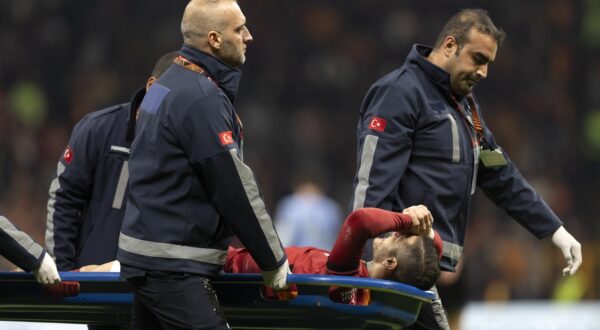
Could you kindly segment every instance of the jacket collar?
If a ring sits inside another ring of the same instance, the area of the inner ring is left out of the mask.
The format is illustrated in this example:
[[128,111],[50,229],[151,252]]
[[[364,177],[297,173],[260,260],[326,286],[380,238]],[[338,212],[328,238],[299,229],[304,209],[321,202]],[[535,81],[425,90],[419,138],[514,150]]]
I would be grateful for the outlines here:
[[[444,70],[432,63],[426,58],[431,52],[432,48],[428,46],[415,44],[413,47],[407,58],[407,63],[418,66],[434,84],[438,85],[448,96],[453,96],[450,86],[450,74]],[[454,97],[458,100],[462,99],[462,97]]]
[[212,78],[215,79],[218,85],[225,93],[232,103],[234,102],[241,77],[241,71],[226,64],[217,58],[207,53],[201,51],[189,45],[184,44],[179,52],[181,56],[198,65],[205,69]]
[[126,139],[128,142],[132,142],[135,134],[136,116],[136,112],[142,101],[146,93],[146,88],[140,88],[132,97],[129,105],[130,109],[127,126],[127,135]]

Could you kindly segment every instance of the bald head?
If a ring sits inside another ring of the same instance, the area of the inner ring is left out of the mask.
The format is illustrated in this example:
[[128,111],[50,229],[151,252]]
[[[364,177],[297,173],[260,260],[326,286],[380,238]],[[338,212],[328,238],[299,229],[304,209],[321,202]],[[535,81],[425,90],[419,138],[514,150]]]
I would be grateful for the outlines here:
[[226,63],[234,67],[244,63],[247,43],[252,42],[252,37],[246,26],[246,19],[241,10],[236,0],[191,0],[186,7],[182,19],[181,27],[184,43],[210,54],[220,59]]
[[232,7],[238,7],[236,0],[191,0],[186,7],[182,18],[181,27],[184,43],[198,47],[202,44],[207,42],[207,37],[211,31],[223,31],[227,25],[227,17],[226,12],[232,10]]

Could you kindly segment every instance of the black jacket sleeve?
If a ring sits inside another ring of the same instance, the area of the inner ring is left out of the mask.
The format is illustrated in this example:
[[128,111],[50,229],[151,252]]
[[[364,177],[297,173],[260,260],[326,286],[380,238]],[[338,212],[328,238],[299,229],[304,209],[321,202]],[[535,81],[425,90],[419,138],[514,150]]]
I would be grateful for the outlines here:
[[235,148],[230,150],[211,157],[203,163],[202,170],[207,188],[219,212],[240,240],[249,251],[254,259],[262,270],[273,270],[282,264],[286,259],[286,255],[265,205],[251,169],[241,161]]
[[0,215],[0,254],[20,268],[29,272],[39,267],[41,261],[45,254],[44,249],[38,244],[32,240],[30,236],[16,228],[6,217]]
[[263,200],[251,169],[243,162],[239,145],[241,137],[236,135],[235,119],[236,115],[231,104],[223,95],[209,94],[203,98],[190,109],[179,127],[183,128],[179,133],[180,140],[193,165],[194,169],[204,183],[209,196],[222,218],[231,228],[248,250],[262,270],[272,270],[284,263],[287,257]]
[[521,225],[537,237],[542,238],[546,237],[555,232],[562,224],[561,220],[557,216],[550,208],[543,199],[527,181],[522,175],[515,165],[508,156],[505,150],[498,146],[490,130],[485,128],[485,141],[488,148],[493,149],[499,148],[502,152],[507,162],[506,166],[487,168],[480,163],[477,181],[479,186],[488,198],[505,211]]
[[390,85],[376,85],[369,90],[362,105],[361,115],[357,130],[358,148],[357,172],[354,179],[354,191],[352,199],[352,209],[356,210],[365,207],[376,207],[390,210],[392,206],[391,198],[397,190],[401,179],[407,168],[411,154],[418,109],[412,100],[406,92]]
[[57,176],[51,183],[47,208],[46,247],[55,260],[59,270],[72,270],[75,266],[76,244],[82,226],[83,214],[92,194],[95,166],[99,152],[94,142],[95,135],[91,121],[86,117],[75,126],[67,147],[60,158],[57,167]]

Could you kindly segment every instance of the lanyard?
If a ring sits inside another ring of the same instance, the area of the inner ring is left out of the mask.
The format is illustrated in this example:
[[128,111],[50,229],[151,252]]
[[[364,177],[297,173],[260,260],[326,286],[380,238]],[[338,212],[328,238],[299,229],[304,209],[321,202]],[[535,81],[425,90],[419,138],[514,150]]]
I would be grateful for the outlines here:
[[476,105],[473,98],[469,95],[467,98],[468,105],[471,110],[472,120],[469,117],[465,111],[463,104],[459,102],[452,96],[453,100],[457,106],[459,112],[464,118],[474,129],[476,133],[477,137],[477,142],[479,146],[483,140],[483,126],[480,119]]
[[182,56],[179,56],[173,59],[173,63],[174,63],[184,68],[206,76],[209,80],[216,84],[215,80],[211,77],[205,69],[190,61]]

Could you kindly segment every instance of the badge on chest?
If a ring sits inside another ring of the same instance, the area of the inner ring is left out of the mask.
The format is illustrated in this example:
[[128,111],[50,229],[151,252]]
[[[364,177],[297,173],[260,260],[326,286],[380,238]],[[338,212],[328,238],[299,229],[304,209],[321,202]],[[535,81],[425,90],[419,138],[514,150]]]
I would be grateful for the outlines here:
[[505,157],[501,149],[498,148],[494,150],[484,149],[480,150],[480,159],[483,165],[487,168],[499,167],[506,166],[507,162]]

